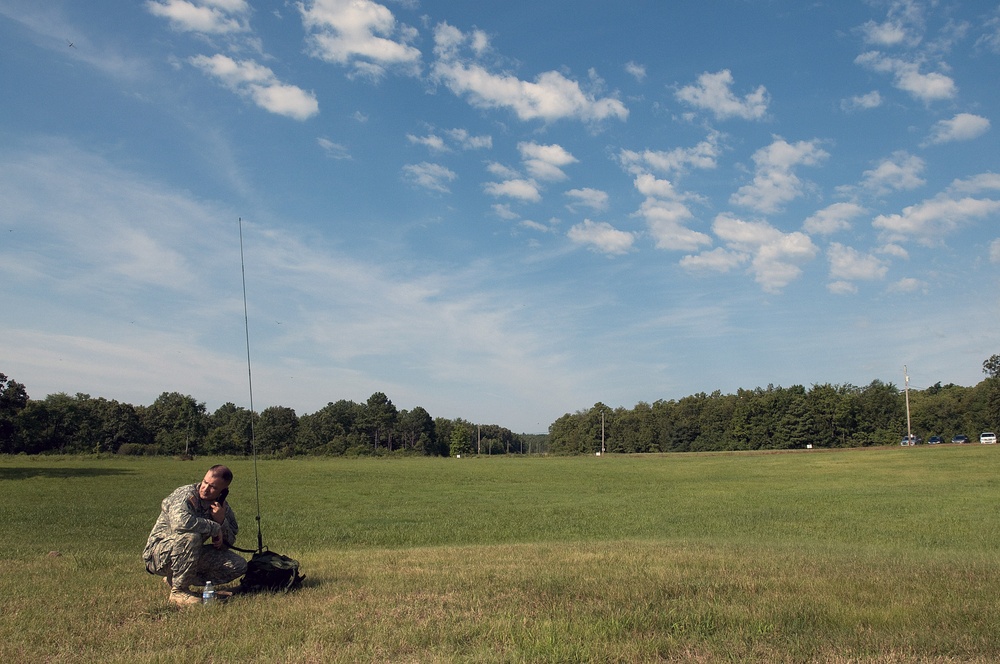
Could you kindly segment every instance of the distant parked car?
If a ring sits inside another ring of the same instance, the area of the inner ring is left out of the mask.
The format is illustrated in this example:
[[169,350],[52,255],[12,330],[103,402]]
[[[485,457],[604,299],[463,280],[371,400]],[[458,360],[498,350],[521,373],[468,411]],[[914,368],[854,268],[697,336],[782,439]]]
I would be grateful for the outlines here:
[[908,436],[903,436],[900,444],[902,446],[912,446],[917,444],[921,442],[921,440],[918,436],[914,435]]
[[963,434],[959,434],[954,436],[951,440],[951,443],[956,444],[964,444],[969,443],[969,437]]
[[931,445],[943,443],[944,441],[942,437],[937,435],[929,437],[927,444]]
[[980,444],[996,444],[997,441],[996,434],[992,432],[984,432],[980,434]]

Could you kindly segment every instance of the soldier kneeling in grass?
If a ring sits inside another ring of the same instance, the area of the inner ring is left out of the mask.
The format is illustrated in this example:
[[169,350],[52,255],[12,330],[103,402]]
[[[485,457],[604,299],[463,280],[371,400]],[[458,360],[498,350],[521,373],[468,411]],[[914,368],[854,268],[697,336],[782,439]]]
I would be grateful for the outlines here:
[[[220,464],[210,468],[201,482],[179,487],[162,501],[160,514],[151,532],[143,552],[143,559],[149,573],[162,576],[170,588],[169,601],[180,606],[198,604],[201,600],[200,596],[191,592],[191,586],[203,586],[208,580],[217,585],[232,581],[245,574],[247,563],[242,557],[227,548],[235,543],[238,527],[234,512],[225,500],[233,475],[230,469]],[[222,590],[218,595],[225,596],[231,594]]]

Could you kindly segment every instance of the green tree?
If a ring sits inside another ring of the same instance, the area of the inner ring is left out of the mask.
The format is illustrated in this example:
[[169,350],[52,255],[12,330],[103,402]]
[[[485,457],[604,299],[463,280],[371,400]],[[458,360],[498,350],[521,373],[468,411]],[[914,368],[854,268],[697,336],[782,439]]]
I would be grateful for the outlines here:
[[289,456],[293,454],[298,424],[298,417],[293,409],[281,406],[271,406],[262,411],[255,431],[255,435],[258,453],[265,454],[278,454]]
[[381,441],[384,441],[388,450],[392,451],[392,444],[391,433],[394,429],[398,413],[396,408],[384,393],[376,392],[369,397],[363,409],[359,423],[368,435],[372,443],[373,450],[377,451]]
[[136,408],[139,418],[145,428],[152,434],[154,442],[163,454],[199,454],[208,428],[208,417],[204,403],[196,401],[193,397],[175,392],[163,392],[150,406]]
[[895,444],[901,435],[906,432],[905,405],[902,393],[895,385],[875,380],[858,393],[856,402],[857,412],[854,440],[859,446]]
[[27,406],[29,398],[24,385],[8,378],[5,374],[0,373],[0,453],[10,453],[14,451],[17,414]]
[[80,441],[85,446],[92,444],[95,452],[107,452],[116,453],[124,444],[147,445],[151,443],[152,437],[142,424],[133,405],[99,397],[91,402],[92,422],[96,424],[96,430],[91,432],[92,439]]
[[349,447],[363,445],[364,434],[358,431],[356,424],[360,419],[363,406],[349,400],[340,400],[336,402],[331,402],[315,413],[301,416],[297,433],[297,451],[319,454],[344,454]]
[[473,451],[473,436],[474,426],[469,422],[459,418],[454,421],[450,431],[449,448],[449,454],[453,457],[464,454],[467,455]]
[[434,421],[424,408],[418,406],[411,410],[404,410],[399,413],[397,427],[402,446],[412,450],[421,452],[427,455],[439,455],[442,451],[438,445]]
[[205,454],[224,455],[242,455],[249,456],[252,452],[251,444],[252,428],[252,424],[259,420],[259,416],[252,417],[249,409],[237,406],[231,402],[227,402],[218,408],[211,416],[209,422],[209,429],[205,438],[203,450]]
[[995,354],[983,362],[983,371],[989,378],[1000,379],[1000,354]]

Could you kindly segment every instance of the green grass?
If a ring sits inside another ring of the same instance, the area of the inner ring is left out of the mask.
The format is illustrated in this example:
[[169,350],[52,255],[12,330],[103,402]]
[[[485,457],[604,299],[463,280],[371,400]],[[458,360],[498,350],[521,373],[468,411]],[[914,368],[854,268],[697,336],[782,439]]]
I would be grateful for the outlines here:
[[[139,555],[162,498],[178,485],[199,479],[211,460],[32,457],[0,457],[0,661],[527,662],[759,661],[764,662],[988,662],[1000,660],[1000,632],[995,628],[1000,590],[999,450],[976,446],[935,448],[617,457],[423,459],[302,459],[258,462],[264,544],[299,559],[309,580],[293,595],[238,598],[223,606],[176,610],[167,604],[165,585],[144,572]],[[230,500],[242,523],[241,546],[256,545],[253,463],[230,458],[236,476]]]

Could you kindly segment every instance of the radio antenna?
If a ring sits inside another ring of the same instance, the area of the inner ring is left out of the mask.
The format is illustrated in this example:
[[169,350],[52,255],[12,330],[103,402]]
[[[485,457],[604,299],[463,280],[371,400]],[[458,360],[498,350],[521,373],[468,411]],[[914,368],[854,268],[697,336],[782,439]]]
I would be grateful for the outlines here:
[[253,402],[252,372],[246,286],[242,225],[242,219],[240,216],[239,221],[240,255],[241,259],[242,290],[243,298],[247,356],[250,415],[250,438],[253,460],[257,514],[256,513],[257,531],[257,553],[263,552],[263,544],[261,528],[260,502],[259,491],[259,478],[257,468],[257,457],[255,440],[254,421],[255,412]]

